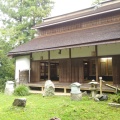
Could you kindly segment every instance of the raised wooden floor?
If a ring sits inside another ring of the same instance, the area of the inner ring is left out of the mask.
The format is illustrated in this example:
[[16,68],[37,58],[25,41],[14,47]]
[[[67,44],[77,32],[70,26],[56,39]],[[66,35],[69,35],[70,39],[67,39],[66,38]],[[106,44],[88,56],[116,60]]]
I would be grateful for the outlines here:
[[[67,95],[68,94],[69,96],[71,88],[71,86],[70,88],[71,83],[60,83],[57,81],[53,81],[53,82],[55,86],[55,94],[57,95],[62,94],[63,95]],[[44,89],[45,81],[40,81],[42,82],[35,83],[31,83],[25,84],[31,88],[31,93],[43,93]],[[105,83],[104,85],[103,83],[102,90],[103,92],[107,92],[114,93],[117,91],[115,90],[117,89],[106,86],[106,84],[113,84],[111,83]],[[80,90],[83,91],[90,91],[90,87],[92,87],[87,83],[82,83],[80,87]],[[98,84],[97,91],[100,91],[100,87]]]

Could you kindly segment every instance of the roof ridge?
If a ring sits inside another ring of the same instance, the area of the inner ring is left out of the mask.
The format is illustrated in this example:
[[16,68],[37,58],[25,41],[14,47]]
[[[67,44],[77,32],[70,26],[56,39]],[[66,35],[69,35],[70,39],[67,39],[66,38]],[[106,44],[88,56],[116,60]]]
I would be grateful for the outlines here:
[[[89,17],[99,13],[101,13],[101,14],[106,11],[113,10],[114,9],[115,11],[117,5],[117,9],[118,7],[119,9],[120,7],[119,7],[120,5],[118,6],[118,3],[120,3],[120,1],[116,0],[112,0],[112,2],[115,2],[113,4],[105,5],[103,4],[102,7],[101,7],[97,9],[94,8],[96,7],[91,7],[87,9],[86,8],[86,12],[85,10],[80,10],[76,12],[72,12],[68,14],[70,15],[64,14],[66,15],[60,15],[64,17],[58,17],[60,16],[54,17],[58,19],[52,19],[48,18],[51,19],[49,21],[45,21],[42,23],[33,27],[34,28],[40,28],[49,26],[54,25],[60,24],[65,22],[72,21],[78,19],[84,18],[85,16]],[[103,3],[108,3],[109,2],[105,2]],[[79,12],[82,11],[84,12]],[[115,7],[112,7],[113,6]],[[76,14],[73,14],[74,13]]]

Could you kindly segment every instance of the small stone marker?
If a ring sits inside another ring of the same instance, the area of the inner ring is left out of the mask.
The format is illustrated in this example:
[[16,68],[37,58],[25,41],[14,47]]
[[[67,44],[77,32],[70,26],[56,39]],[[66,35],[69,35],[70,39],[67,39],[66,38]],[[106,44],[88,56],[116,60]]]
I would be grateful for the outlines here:
[[71,85],[71,100],[78,101],[82,99],[82,94],[80,90],[80,86],[81,84],[77,82],[73,83]]
[[54,117],[54,118],[49,119],[51,120],[62,120],[60,118]]
[[10,95],[12,95],[14,91],[14,82],[12,81],[7,81],[6,83],[5,90],[5,94]]
[[55,87],[52,81],[51,80],[47,80],[45,83],[45,87],[43,96],[53,96],[55,93]]
[[14,100],[13,105],[13,106],[24,107],[26,106],[26,98],[18,98]]

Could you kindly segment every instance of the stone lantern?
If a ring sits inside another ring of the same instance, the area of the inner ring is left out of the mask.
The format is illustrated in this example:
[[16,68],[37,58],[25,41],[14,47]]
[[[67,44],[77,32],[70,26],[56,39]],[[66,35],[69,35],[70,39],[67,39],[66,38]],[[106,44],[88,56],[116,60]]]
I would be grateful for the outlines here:
[[92,81],[87,84],[90,84],[91,86],[90,88],[91,92],[93,99],[96,95],[97,91],[97,87],[99,83],[94,80],[92,80]]
[[5,94],[10,95],[12,95],[14,91],[14,82],[12,81],[7,81],[6,83],[5,90]]
[[82,94],[80,90],[80,86],[81,84],[77,82],[73,83],[71,85],[71,100],[77,100],[75,101],[80,100],[81,100],[82,96]]

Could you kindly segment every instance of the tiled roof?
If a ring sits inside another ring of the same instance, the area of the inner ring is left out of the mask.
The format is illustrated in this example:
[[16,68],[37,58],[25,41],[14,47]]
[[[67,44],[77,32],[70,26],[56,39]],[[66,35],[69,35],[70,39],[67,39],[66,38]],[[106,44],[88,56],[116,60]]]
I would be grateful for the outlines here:
[[119,10],[120,12],[120,1],[117,3],[115,3],[111,5],[102,6],[97,9],[94,8],[96,7],[92,7],[87,10],[85,11],[87,12],[81,12],[79,11],[84,11],[86,10],[81,10],[76,12],[75,14],[69,15],[65,14],[67,15],[62,15],[64,16],[59,18],[58,16],[59,19],[53,19],[52,21],[52,19],[48,21],[44,22],[39,25],[37,25],[33,28],[40,28],[44,27],[58,24],[66,22],[75,20],[84,18],[88,17],[102,14],[107,13],[114,11],[118,11]]
[[120,41],[120,23],[115,24],[96,27],[82,30],[78,30],[70,32],[64,33],[48,36],[47,36],[36,38],[32,40],[27,43],[21,45],[17,47],[11,51],[10,50],[9,55],[11,55],[27,53],[38,51],[43,51],[57,49],[65,47],[67,47],[71,48],[73,46],[78,46],[93,44],[103,43],[107,41],[117,40],[118,38]]

